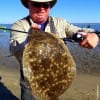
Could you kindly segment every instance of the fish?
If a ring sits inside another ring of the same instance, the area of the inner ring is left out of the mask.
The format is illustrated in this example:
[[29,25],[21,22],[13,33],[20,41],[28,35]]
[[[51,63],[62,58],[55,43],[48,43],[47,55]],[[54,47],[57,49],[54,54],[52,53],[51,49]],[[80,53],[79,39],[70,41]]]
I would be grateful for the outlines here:
[[23,66],[23,72],[25,77],[25,81],[26,81],[33,95],[37,97],[38,99],[39,100],[59,100],[59,96],[61,96],[71,85],[75,77],[76,73],[76,65],[74,60],[68,48],[63,41],[58,36],[53,33],[45,32],[40,30],[34,29],[32,29],[29,31],[28,42],[23,52],[22,62]]

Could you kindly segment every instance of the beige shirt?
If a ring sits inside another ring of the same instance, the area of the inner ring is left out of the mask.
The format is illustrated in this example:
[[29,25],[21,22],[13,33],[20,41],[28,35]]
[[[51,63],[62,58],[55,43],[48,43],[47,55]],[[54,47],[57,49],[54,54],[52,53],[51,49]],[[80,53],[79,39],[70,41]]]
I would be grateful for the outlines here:
[[[54,18],[53,16],[54,25],[56,29],[57,34],[56,32],[56,34],[60,37],[58,38],[63,38],[72,34],[73,34],[74,31],[74,33],[77,32],[79,30],[80,30],[82,29],[76,26],[72,26],[74,25],[68,23],[66,20],[59,18]],[[28,32],[30,28],[30,26],[26,19],[25,18],[20,20],[19,20],[15,23],[13,25],[12,29],[17,30]],[[22,43],[24,40],[25,42],[25,40],[27,36],[27,34],[25,33],[23,33],[12,31],[10,41],[11,44],[14,40],[18,41],[18,43]],[[45,32],[51,32],[50,27],[50,23],[53,23],[49,21],[50,22],[46,25]]]

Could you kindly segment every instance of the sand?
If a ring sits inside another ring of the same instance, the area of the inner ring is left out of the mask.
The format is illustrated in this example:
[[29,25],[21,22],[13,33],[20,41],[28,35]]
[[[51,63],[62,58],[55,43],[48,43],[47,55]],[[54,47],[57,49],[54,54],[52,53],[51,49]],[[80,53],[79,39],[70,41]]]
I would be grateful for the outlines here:
[[15,58],[11,56],[12,57],[8,57],[9,53],[7,52],[8,50],[7,51],[3,49],[0,49],[0,100],[19,100],[20,96],[20,91],[19,78],[20,80],[19,76],[20,78],[19,73],[19,69],[18,67],[19,65]]
[[[76,63],[77,63],[77,72],[74,80],[71,86],[60,96],[60,100],[100,100],[100,47],[97,47],[97,48],[93,50],[89,50],[81,48],[82,47],[77,46],[77,44],[71,44],[69,43],[68,45],[71,52],[74,58]],[[13,56],[9,57],[6,56],[9,55],[8,49],[6,49],[0,48],[0,78],[1,76],[0,83],[0,100],[19,100],[20,98],[20,86],[19,82],[20,76],[19,69],[19,65],[15,58]]]

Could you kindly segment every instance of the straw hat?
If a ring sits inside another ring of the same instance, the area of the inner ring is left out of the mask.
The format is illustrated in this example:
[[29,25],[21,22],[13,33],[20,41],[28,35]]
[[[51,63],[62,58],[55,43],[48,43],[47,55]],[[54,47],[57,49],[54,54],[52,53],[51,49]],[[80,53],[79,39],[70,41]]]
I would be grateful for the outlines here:
[[[31,0],[29,1],[40,2],[50,2],[51,6],[51,8],[56,4],[57,0]],[[27,5],[28,0],[21,0],[21,1],[24,6],[24,7],[28,8],[28,3]]]

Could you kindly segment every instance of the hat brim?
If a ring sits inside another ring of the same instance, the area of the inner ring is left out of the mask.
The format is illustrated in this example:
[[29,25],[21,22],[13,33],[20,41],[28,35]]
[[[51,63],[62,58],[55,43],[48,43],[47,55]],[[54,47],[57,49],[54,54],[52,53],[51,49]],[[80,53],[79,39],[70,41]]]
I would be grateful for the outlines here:
[[[39,2],[50,2],[50,6],[51,8],[56,4],[57,0],[52,0],[54,1],[50,0],[41,0],[43,1],[39,0],[32,0],[30,1]],[[24,6],[24,7],[28,8],[28,0],[21,0],[21,1]]]

